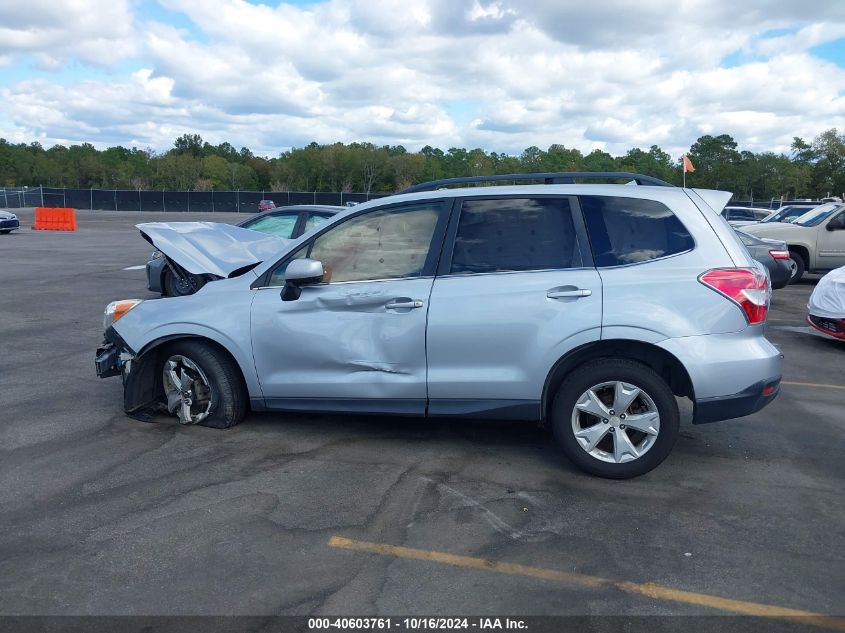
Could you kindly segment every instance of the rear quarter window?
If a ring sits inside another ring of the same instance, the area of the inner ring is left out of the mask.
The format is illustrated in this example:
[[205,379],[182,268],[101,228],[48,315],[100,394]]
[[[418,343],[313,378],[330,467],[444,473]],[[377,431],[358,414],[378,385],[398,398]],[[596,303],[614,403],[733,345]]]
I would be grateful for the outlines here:
[[604,196],[581,196],[580,200],[597,267],[606,267],[639,263],[688,251],[694,249],[694,240],[682,223],[668,207],[659,202],[644,199]]

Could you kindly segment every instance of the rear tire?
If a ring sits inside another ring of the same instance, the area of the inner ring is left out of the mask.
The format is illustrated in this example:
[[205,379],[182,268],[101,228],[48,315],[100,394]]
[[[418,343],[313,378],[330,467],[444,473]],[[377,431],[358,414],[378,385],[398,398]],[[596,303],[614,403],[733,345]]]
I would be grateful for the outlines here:
[[[247,414],[247,393],[239,369],[227,354],[211,345],[197,341],[187,340],[171,344],[161,354],[160,372],[163,376],[164,401],[168,403],[168,387],[173,385],[164,377],[169,361],[173,360],[178,375],[180,363],[184,367],[187,358],[187,366],[194,365],[200,370],[192,374],[202,376],[202,381],[210,392],[210,406],[205,417],[196,422],[186,421],[179,414],[180,405],[176,404],[176,413],[183,425],[195,423],[207,427],[221,429],[229,428],[239,423]],[[192,396],[196,398],[197,390],[192,388]],[[194,407],[200,411],[203,407]]]
[[[573,370],[558,388],[552,405],[551,420],[555,437],[571,461],[582,470],[597,476],[616,479],[625,479],[645,474],[657,466],[668,456],[677,439],[680,417],[675,396],[665,381],[649,367],[639,362],[620,358],[605,358],[587,362]],[[586,409],[591,409],[601,415],[596,415]]]
[[801,280],[806,270],[806,264],[802,255],[798,251],[790,249],[789,251],[790,259],[789,263],[792,271],[792,274],[788,283],[793,284]]

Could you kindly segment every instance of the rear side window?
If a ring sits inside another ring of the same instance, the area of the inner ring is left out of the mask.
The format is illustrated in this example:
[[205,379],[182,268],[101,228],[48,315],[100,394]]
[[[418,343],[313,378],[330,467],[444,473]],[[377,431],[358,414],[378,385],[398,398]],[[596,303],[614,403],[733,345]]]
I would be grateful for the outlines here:
[[643,262],[691,250],[694,246],[694,241],[685,227],[669,208],[659,202],[644,199],[602,196],[582,196],[580,199],[596,264],[599,268]]
[[451,264],[451,273],[457,274],[560,269],[582,266],[568,199],[547,198],[525,199],[483,199],[463,201]]

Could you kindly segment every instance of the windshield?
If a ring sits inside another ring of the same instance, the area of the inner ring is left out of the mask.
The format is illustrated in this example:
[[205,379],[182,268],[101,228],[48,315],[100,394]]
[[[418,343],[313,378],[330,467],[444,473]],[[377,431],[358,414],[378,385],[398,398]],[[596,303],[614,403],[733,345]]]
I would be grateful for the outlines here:
[[817,226],[839,208],[839,205],[833,204],[826,204],[818,207],[804,214],[795,220],[794,224],[808,227]]
[[783,207],[768,217],[762,220],[762,222],[784,222],[790,218],[799,217],[815,207],[810,206],[795,206],[791,205]]

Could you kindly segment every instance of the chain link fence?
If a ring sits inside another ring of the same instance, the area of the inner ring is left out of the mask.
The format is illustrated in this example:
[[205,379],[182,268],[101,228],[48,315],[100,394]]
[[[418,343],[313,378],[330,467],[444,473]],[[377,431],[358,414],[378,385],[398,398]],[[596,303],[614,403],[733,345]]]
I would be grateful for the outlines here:
[[311,204],[344,206],[382,197],[389,194],[330,192],[198,191],[109,190],[89,189],[51,188],[38,187],[0,188],[0,208],[43,207],[57,207],[119,211],[204,212],[256,213],[259,202],[263,200],[272,200],[276,206]]
[[[115,190],[38,187],[0,188],[0,208],[43,207],[68,207],[78,209],[89,209],[119,211],[204,212],[256,213],[260,200],[272,200],[276,206],[311,204],[344,206],[350,203],[358,203],[390,195],[384,194],[335,192],[191,191]],[[772,200],[730,201],[729,205],[753,207],[773,210],[788,204],[820,204],[819,201],[770,199]]]

